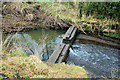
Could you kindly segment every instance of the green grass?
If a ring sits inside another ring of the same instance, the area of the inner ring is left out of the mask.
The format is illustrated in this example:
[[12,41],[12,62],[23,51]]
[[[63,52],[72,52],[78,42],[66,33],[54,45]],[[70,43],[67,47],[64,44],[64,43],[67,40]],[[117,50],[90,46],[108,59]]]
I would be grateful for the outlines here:
[[109,37],[118,38],[120,39],[120,34],[114,33],[104,33],[102,34]]

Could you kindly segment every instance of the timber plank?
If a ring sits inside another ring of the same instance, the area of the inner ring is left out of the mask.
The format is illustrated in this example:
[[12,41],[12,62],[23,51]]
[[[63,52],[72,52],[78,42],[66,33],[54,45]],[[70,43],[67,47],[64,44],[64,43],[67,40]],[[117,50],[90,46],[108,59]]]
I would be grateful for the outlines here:
[[64,49],[61,54],[62,56],[66,55],[67,51],[69,50],[70,44],[66,44],[65,48]]
[[74,27],[71,26],[67,31],[64,37],[62,38],[65,39],[69,39],[69,37],[70,37],[72,32],[74,28]]
[[47,62],[55,63],[56,61],[57,56],[59,56],[59,52],[58,54],[57,52],[60,47],[60,45],[58,45],[55,50],[50,57]]
[[60,56],[58,61],[56,62],[59,63],[63,62],[63,61],[65,57],[66,56]]
[[72,43],[75,37],[77,30],[78,29],[74,27],[70,27],[63,38],[63,43],[70,44]]
[[60,46],[59,44],[53,53],[48,60],[48,62],[55,63],[56,63],[56,62],[59,57],[61,53],[64,48],[65,44],[60,44]]
[[61,63],[62,62],[67,58],[68,52],[70,45],[71,44],[67,44],[64,48],[57,62],[57,63]]
[[75,27],[71,35],[70,40],[72,40],[75,36],[77,31],[77,27],[76,29]]
[[63,40],[62,44],[58,45],[54,52],[53,53],[50,57],[48,61],[49,62],[54,63],[58,62],[56,63],[60,63],[65,60],[65,57],[66,59],[68,54],[69,48],[75,37],[77,30],[77,28],[71,26],[67,31],[65,34],[64,38],[63,36]]

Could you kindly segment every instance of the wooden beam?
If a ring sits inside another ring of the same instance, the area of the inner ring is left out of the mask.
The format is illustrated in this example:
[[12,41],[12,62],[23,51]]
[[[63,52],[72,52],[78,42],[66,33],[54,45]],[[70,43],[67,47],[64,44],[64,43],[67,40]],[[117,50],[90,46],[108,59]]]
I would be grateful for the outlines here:
[[70,46],[70,44],[66,44],[62,43],[63,44],[58,45],[54,52],[53,53],[50,57],[47,62],[56,63],[60,63],[65,60],[66,56],[68,55],[68,51]]
[[54,52],[53,53],[48,60],[48,62],[55,63],[60,63],[64,61],[65,61],[66,57],[67,59],[69,48],[71,44],[74,40],[75,36],[76,36],[77,28],[71,26],[67,31],[64,37],[63,36],[63,40],[62,44],[58,45]]
[[56,63],[57,60],[63,50],[65,46],[65,44],[61,44],[57,46],[57,47],[53,53],[48,60],[49,61],[47,62]]
[[69,39],[74,29],[75,28],[71,26],[67,31],[65,34],[66,35],[62,38],[65,39]]
[[62,52],[57,61],[57,63],[61,63],[61,62],[65,61],[66,57],[67,58],[70,45],[71,44],[66,44]]
[[73,27],[70,27],[63,38],[63,43],[70,44],[73,42],[77,32],[77,28]]

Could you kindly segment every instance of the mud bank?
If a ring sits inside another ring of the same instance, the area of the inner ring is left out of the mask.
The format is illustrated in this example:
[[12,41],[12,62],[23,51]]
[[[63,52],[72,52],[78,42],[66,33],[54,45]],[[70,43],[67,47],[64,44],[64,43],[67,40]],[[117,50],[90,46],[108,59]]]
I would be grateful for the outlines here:
[[[2,22],[3,32],[6,33],[17,32],[24,31],[28,31],[33,29],[42,28],[40,27],[47,29],[56,29],[54,30],[63,29],[68,29],[70,25],[71,26],[72,24],[73,23],[67,20],[60,19],[60,18],[58,19],[54,16],[52,14],[48,14],[48,12],[47,12],[43,10],[42,11],[41,5],[34,5],[34,7],[28,6],[27,5],[23,3],[18,3],[18,2],[16,3],[8,3],[4,4],[2,11]],[[23,7],[26,6],[28,7]]]

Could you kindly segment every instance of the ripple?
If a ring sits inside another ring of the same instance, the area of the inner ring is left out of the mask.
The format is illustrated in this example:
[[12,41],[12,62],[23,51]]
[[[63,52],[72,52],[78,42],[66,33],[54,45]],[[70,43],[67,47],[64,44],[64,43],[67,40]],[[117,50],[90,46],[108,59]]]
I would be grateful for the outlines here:
[[[118,62],[117,61],[119,60],[118,57],[119,59],[118,55],[120,51],[120,50],[119,50],[112,48],[101,46],[96,45],[92,44],[79,44],[75,45],[73,44],[68,57],[67,59],[67,63],[69,63],[81,66],[81,65],[85,66],[85,69],[89,72],[95,75],[100,76],[111,76],[111,74],[110,74],[112,70],[116,68],[118,66]],[[73,57],[73,55],[75,56],[77,57]],[[75,52],[72,52],[73,51]]]

